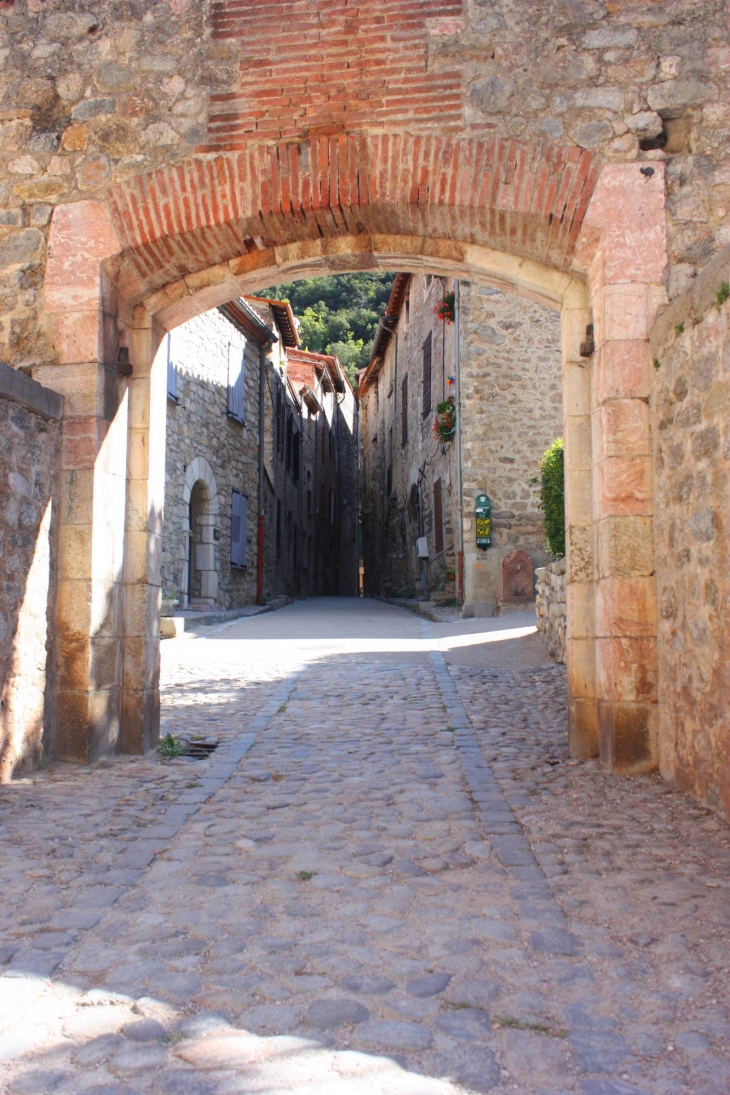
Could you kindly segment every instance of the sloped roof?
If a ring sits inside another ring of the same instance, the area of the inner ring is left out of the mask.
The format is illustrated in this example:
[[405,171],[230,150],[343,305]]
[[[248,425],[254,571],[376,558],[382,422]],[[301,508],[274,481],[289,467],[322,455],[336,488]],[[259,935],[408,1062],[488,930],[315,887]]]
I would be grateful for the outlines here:
[[360,394],[364,394],[379,372],[383,362],[389,344],[396,327],[410,283],[412,277],[411,273],[398,273],[393,284],[390,297],[384,315],[379,322],[371,351],[370,359],[366,368],[361,376],[359,388]]
[[301,366],[308,366],[315,369],[325,391],[332,389],[340,393],[346,392],[346,385],[352,386],[338,358],[334,355],[321,354],[298,349],[287,352],[288,370]]
[[289,348],[297,348],[300,344],[298,331],[294,315],[291,306],[288,301],[281,301],[262,297],[252,296],[247,299],[266,304],[271,308],[277,327],[281,335],[284,345]]

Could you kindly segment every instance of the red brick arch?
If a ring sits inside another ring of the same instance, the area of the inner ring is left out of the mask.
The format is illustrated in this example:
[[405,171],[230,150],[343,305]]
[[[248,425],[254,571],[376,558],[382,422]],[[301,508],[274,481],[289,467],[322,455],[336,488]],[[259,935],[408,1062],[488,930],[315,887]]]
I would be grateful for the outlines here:
[[228,262],[270,247],[329,238],[383,234],[478,243],[558,269],[568,268],[597,177],[591,154],[576,147],[543,142],[525,143],[493,137],[456,139],[403,135],[321,137],[299,143],[260,145],[242,151],[201,158],[135,178],[115,188],[108,201],[121,249],[131,271],[149,291],[215,264]]

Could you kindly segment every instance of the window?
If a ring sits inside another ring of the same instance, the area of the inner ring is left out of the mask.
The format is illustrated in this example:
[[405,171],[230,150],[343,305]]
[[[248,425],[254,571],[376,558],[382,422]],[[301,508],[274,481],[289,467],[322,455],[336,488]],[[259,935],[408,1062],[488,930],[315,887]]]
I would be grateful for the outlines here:
[[432,353],[432,335],[430,331],[423,344],[423,365],[422,388],[422,404],[423,402],[422,414],[423,418],[427,417],[431,411],[431,375]]
[[283,401],[281,389],[277,387],[276,404],[276,450],[280,456],[283,454]]
[[247,512],[248,498],[241,493],[234,490],[232,494],[231,519],[231,551],[230,556],[231,566],[236,568],[245,569],[247,565]]
[[176,403],[178,402],[178,373],[177,366],[173,360],[172,355],[172,334],[168,332],[167,339],[167,395],[170,400]]
[[405,327],[407,331],[410,319],[410,300],[408,297],[405,301]]
[[301,436],[298,430],[293,434],[292,449],[292,477],[294,482],[297,483],[300,475],[300,466]]
[[293,417],[290,413],[287,418],[286,433],[286,457],[285,466],[288,471],[292,466],[293,429]]
[[386,484],[386,496],[389,498],[392,493],[392,477],[393,429],[394,428],[390,427],[388,433],[387,459]]
[[408,377],[406,374],[401,383],[401,443],[404,448],[407,445],[408,439]]
[[228,351],[228,397],[227,412],[230,417],[239,422],[244,423],[244,346],[229,344]]
[[433,502],[434,546],[436,554],[441,553],[444,549],[443,511],[442,494],[442,482],[440,478],[433,483]]

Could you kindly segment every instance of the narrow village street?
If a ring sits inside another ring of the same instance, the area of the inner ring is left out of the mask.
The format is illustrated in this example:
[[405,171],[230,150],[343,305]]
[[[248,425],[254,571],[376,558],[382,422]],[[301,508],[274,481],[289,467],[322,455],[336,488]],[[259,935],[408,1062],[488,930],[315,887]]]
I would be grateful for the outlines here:
[[624,778],[567,758],[565,669],[547,658],[531,613],[435,624],[379,601],[321,597],[163,644],[163,736],[197,736],[217,746],[208,759],[118,756],[86,768],[58,763],[1,787],[0,1090],[16,1095],[142,1095],[305,1095],[441,1095],[471,1092],[617,1095],[726,1095],[730,1087],[730,829],[656,776]]

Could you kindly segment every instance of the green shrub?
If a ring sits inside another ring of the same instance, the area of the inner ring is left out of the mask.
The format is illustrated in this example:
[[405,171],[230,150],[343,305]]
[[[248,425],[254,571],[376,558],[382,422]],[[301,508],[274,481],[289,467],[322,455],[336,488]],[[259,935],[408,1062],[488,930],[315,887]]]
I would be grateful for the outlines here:
[[541,502],[545,520],[545,531],[549,548],[554,556],[565,556],[565,510],[564,487],[564,444],[562,438],[558,438],[544,453],[540,464]]

